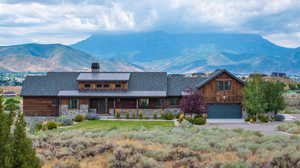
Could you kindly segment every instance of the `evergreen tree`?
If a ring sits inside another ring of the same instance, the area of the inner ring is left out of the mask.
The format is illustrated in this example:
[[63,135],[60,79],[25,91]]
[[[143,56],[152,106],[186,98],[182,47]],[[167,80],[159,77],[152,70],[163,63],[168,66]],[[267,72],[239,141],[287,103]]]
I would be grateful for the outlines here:
[[10,122],[10,116],[4,112],[3,99],[2,95],[1,97],[0,95],[0,168],[12,168],[13,161],[13,157],[12,153],[13,149],[11,130],[12,122]]
[[23,113],[19,113],[15,124],[14,139],[14,163],[13,167],[16,168],[39,168],[40,166],[38,158],[37,159],[35,151],[32,147],[32,143],[31,139],[27,138],[26,135],[26,122],[25,124]]

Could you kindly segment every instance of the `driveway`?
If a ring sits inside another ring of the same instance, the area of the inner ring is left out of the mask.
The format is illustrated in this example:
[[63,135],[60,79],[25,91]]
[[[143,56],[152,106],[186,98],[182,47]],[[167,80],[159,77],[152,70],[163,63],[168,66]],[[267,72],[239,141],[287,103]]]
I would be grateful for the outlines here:
[[244,122],[221,123],[217,123],[215,122],[213,123],[209,123],[203,126],[201,126],[199,127],[206,128],[212,128],[216,127],[224,129],[231,129],[242,128],[246,130],[257,131],[259,131],[267,135],[289,135],[289,134],[282,132],[276,130],[276,127],[284,122],[276,122],[260,124],[252,124]]

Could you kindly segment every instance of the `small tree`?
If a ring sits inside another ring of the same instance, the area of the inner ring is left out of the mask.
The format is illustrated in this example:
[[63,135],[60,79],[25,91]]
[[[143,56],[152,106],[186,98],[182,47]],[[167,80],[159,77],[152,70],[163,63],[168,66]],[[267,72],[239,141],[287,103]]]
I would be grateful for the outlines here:
[[180,102],[180,107],[182,111],[186,114],[195,114],[202,115],[207,113],[207,106],[202,95],[200,91],[194,91],[191,89],[189,89],[185,92],[188,93],[184,96],[183,97]]
[[267,104],[266,112],[271,112],[275,114],[279,113],[277,112],[284,109],[285,108],[285,104],[283,95],[282,94],[284,90],[284,84],[279,82],[265,82],[264,87],[264,94],[265,100]]
[[30,139],[26,137],[26,122],[25,124],[23,113],[19,112],[17,116],[17,119],[15,124],[14,139],[14,163],[13,167],[17,168],[39,168],[40,166],[39,161],[35,154],[35,150],[32,147],[32,143]]
[[264,83],[261,77],[259,76],[254,76],[247,84],[247,86],[243,89],[243,93],[244,99],[243,103],[246,110],[249,115],[250,116],[256,119],[258,115],[259,114],[265,112],[267,108],[267,104],[265,99],[264,90],[264,86],[263,88]]
[[3,98],[4,97],[0,96],[0,167],[3,168],[12,168],[13,164],[13,148],[11,132],[11,128],[12,122],[10,122],[10,117],[8,114],[4,113]]

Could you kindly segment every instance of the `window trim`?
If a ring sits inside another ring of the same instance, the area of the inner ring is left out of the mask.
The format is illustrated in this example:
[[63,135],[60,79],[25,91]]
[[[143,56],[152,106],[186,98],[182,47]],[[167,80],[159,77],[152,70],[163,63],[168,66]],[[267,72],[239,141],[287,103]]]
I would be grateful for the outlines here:
[[[232,80],[230,79],[220,79],[216,80],[216,90],[219,91],[228,91],[232,90]],[[229,86],[231,87],[228,89],[226,89],[226,83],[228,82],[231,84]],[[221,90],[219,84],[222,83],[222,87]]]
[[[79,99],[77,98],[69,98],[68,105],[68,109],[79,109],[79,105],[80,107],[79,103]],[[76,102],[76,107],[73,107],[72,100],[75,100]]]
[[[144,108],[142,107],[146,108],[144,107],[149,107],[150,103],[149,98],[139,98],[138,103],[139,107]],[[147,102],[145,104],[141,102],[143,101]]]

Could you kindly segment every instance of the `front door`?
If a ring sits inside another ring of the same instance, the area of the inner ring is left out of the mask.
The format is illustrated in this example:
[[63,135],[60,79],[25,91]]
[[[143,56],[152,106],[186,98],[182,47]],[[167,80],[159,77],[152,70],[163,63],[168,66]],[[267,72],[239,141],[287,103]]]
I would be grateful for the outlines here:
[[96,109],[96,113],[99,114],[103,114],[107,113],[107,103],[105,98],[94,98],[90,100],[90,108],[92,109]]

